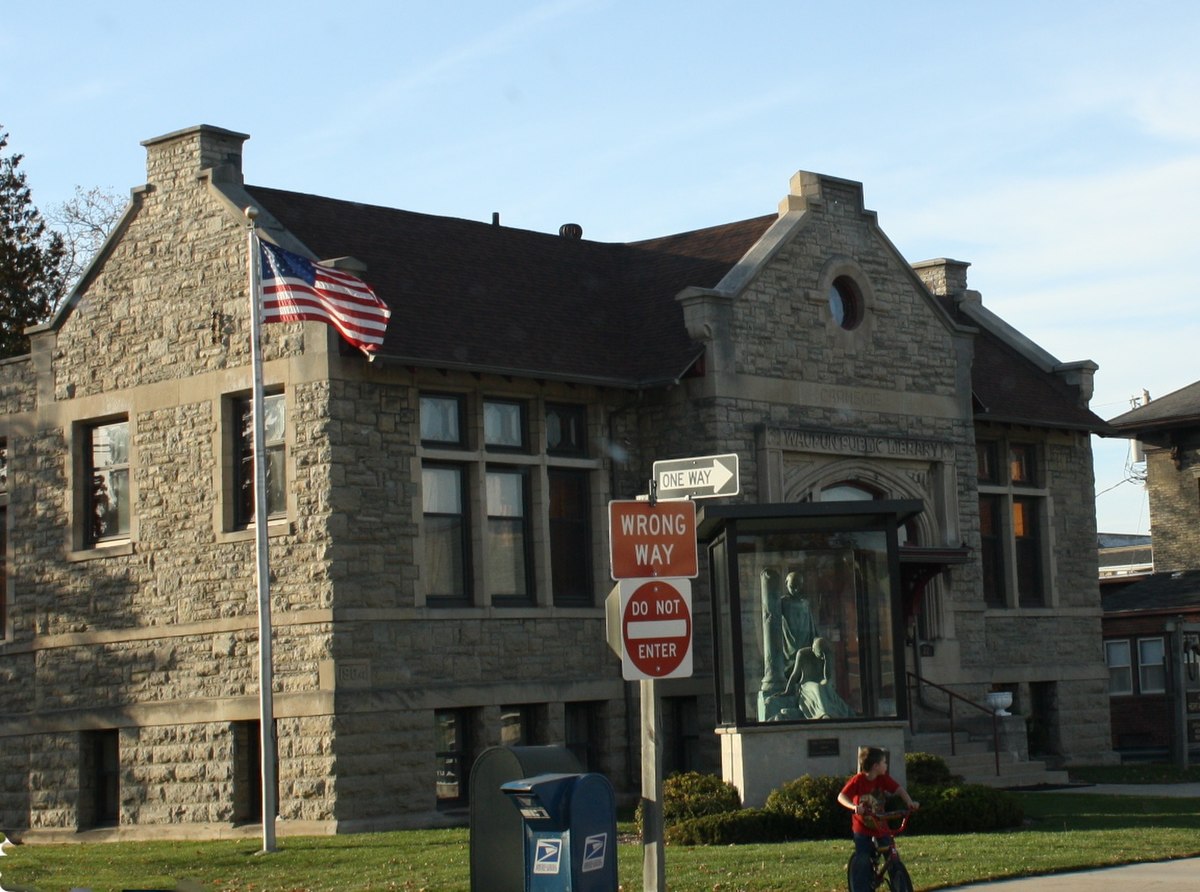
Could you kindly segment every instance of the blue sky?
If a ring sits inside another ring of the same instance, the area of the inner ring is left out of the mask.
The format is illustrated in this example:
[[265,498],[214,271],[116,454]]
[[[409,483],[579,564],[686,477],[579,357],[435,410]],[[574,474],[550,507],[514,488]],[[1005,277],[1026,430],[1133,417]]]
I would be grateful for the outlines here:
[[[76,184],[124,192],[144,181],[144,139],[203,122],[249,133],[244,166],[252,183],[483,221],[497,210],[507,225],[553,233],[565,221],[581,223],[588,238],[628,241],[772,212],[801,168],[858,180],[890,239],[910,262],[945,256],[971,262],[970,281],[989,307],[1063,361],[1091,359],[1100,364],[1092,407],[1103,418],[1121,413],[1144,388],[1159,397],[1200,378],[1200,365],[1190,358],[1200,339],[1200,4],[1189,2],[1024,2],[869,2],[610,0],[286,3],[47,2],[11,8],[0,36],[0,117],[42,209],[70,198]],[[1098,524],[1104,532],[1148,532],[1144,491],[1125,479],[1128,443],[1097,442]]]

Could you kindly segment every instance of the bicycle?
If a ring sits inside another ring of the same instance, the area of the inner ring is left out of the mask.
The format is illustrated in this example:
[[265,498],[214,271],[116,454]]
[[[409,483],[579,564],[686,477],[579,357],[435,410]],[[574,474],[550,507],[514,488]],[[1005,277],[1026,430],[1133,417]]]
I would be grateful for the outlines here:
[[[858,852],[853,853],[847,863],[847,879],[849,892],[873,892],[881,888],[896,892],[913,892],[912,881],[905,866],[901,860],[895,838],[906,830],[912,811],[906,810],[883,812],[873,815],[874,819],[882,822],[883,829],[887,830],[887,843],[881,842],[881,837],[873,837],[874,851],[871,857],[871,880],[869,889],[860,890],[855,888],[854,882],[855,866],[860,856]],[[901,819],[899,826],[893,829],[888,825],[889,821],[897,818]]]

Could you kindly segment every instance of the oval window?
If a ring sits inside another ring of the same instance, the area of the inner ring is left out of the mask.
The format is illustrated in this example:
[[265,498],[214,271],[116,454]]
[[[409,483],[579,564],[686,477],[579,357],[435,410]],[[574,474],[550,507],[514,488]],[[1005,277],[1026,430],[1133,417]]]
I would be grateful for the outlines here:
[[861,323],[863,316],[863,301],[861,292],[854,280],[847,276],[838,276],[830,286],[829,299],[829,307],[834,320],[842,329],[851,330],[855,328]]

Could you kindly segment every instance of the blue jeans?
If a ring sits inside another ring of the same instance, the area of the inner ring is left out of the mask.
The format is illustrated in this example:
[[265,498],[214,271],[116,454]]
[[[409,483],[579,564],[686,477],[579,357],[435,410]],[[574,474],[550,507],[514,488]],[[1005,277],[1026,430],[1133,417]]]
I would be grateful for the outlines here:
[[[874,858],[876,851],[875,837],[865,834],[854,833],[855,853],[855,865],[853,869],[852,886],[851,892],[871,892]],[[890,837],[886,836],[877,837],[882,848],[890,844]]]

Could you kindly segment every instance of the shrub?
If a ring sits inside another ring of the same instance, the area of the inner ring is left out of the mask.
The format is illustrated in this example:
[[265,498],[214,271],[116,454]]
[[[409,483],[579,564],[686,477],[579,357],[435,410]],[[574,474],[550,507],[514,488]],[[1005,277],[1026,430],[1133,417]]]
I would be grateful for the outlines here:
[[1016,798],[1007,792],[980,785],[967,784],[956,786],[932,786],[912,785],[908,787],[910,793],[921,805],[911,826],[911,832],[929,834],[946,834],[982,832],[1022,826],[1024,813]]
[[785,813],[753,808],[747,808],[736,811],[693,818],[668,827],[665,832],[665,842],[679,845],[726,845],[781,842],[805,838],[799,820]]
[[837,797],[845,783],[844,778],[825,776],[814,777],[807,775],[786,783],[770,793],[765,804],[766,810],[787,815],[795,819],[804,839],[842,838],[849,837],[850,815],[837,801]]
[[[741,808],[740,796],[736,787],[716,776],[697,772],[688,772],[670,776],[664,780],[662,789],[664,826],[668,827],[686,820],[737,811]],[[636,830],[641,834],[643,826],[643,804],[639,803],[635,817]]]
[[950,786],[962,783],[962,777],[951,773],[944,760],[937,755],[919,752],[905,753],[905,764],[907,785]]

